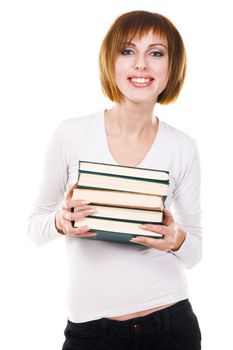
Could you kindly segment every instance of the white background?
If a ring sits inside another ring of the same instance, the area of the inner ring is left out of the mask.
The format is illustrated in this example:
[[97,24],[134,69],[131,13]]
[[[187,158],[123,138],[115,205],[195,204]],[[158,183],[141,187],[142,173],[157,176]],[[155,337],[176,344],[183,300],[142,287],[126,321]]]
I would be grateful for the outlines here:
[[182,34],[188,52],[188,72],[186,82],[179,100],[173,105],[155,107],[158,117],[190,134],[198,142],[202,166],[202,198],[204,237],[204,257],[201,263],[187,272],[190,286],[190,298],[202,329],[204,350],[230,349],[232,342],[231,320],[233,291],[230,283],[232,278],[231,248],[233,243],[231,198],[232,194],[232,101],[232,34],[233,28],[229,1],[212,1],[126,0],[90,1],[58,0],[22,1],[2,0],[0,7],[0,111],[1,192],[0,201],[1,208],[0,275],[0,333],[0,348],[6,350],[14,349],[35,350],[59,350],[64,340],[63,333],[67,320],[65,304],[66,274],[66,255],[63,238],[37,249],[26,237],[27,219],[38,187],[46,146],[53,130],[60,120],[101,110],[111,104],[102,96],[98,73],[98,52],[102,39],[115,17],[126,11],[140,9],[161,13],[170,18]]

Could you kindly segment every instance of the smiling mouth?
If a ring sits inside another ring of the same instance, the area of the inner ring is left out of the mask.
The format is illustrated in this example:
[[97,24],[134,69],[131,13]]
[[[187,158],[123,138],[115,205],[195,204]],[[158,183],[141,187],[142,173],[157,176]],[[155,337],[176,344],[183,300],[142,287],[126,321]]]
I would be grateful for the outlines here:
[[134,86],[139,87],[146,87],[150,85],[154,79],[150,77],[129,77],[128,79],[130,83]]

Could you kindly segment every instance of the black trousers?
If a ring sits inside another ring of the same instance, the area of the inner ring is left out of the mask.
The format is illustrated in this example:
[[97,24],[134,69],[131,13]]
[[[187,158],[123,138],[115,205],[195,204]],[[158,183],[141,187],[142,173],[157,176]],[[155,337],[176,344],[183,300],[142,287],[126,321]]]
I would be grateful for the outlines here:
[[124,321],[118,321],[105,318],[93,321],[81,323],[74,323],[69,321],[65,330],[65,335],[66,339],[64,344],[62,350],[183,350],[201,350],[201,335],[198,321],[193,311],[188,299],[179,302],[165,309],[157,311],[146,316]]

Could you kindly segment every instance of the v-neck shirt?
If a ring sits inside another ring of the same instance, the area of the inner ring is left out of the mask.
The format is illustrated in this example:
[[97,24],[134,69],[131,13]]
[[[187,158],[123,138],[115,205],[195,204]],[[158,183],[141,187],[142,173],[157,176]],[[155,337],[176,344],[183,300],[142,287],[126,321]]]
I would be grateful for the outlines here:
[[[161,127],[161,124],[158,118],[154,116],[152,117],[156,119],[157,119],[158,125],[154,138],[148,150],[145,154],[143,158],[138,164],[132,165],[130,166],[143,167],[144,167],[144,163],[146,163],[148,157],[150,157],[150,153],[151,153],[155,152],[153,151],[156,146],[157,142],[159,142],[160,135],[162,131],[160,125]],[[105,144],[105,146],[104,146],[109,153],[110,159],[112,164],[119,165],[125,165],[123,164],[119,164],[115,159],[110,149],[109,144],[107,137],[106,130],[105,118],[104,114],[100,113],[102,114],[101,118],[102,122],[103,129],[102,127],[103,135],[103,141]]]
[[[159,121],[159,129],[151,147],[138,167],[169,171],[170,184],[166,201],[166,206],[171,209],[176,221],[186,229],[187,233],[186,238],[180,249],[175,252],[166,252],[137,245],[129,245],[92,240],[87,240],[67,235],[65,236],[69,271],[69,282],[67,299],[68,317],[71,322],[83,322],[98,319],[104,317],[113,317],[141,311],[186,299],[189,295],[185,268],[189,268],[196,264],[201,258],[201,232],[200,187],[200,173],[199,158],[196,143],[191,137],[162,121]],[[80,160],[105,163],[116,164],[111,154],[107,141],[103,111],[89,115],[66,120],[60,123],[56,129],[49,145],[46,158],[44,173],[36,202],[30,217],[28,229],[29,235],[37,245],[41,245],[53,239],[65,237],[56,231],[54,221],[55,213],[61,205],[64,193],[70,186],[77,182],[78,176],[78,166]]]

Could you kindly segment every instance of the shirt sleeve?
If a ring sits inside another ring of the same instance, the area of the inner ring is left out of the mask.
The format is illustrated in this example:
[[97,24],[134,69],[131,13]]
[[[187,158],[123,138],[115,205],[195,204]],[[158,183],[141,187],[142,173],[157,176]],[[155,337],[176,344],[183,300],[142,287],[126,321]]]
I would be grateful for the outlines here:
[[35,244],[39,246],[47,242],[62,236],[56,229],[55,224],[55,212],[61,207],[61,203],[65,192],[68,175],[63,128],[62,129],[62,122],[55,130],[55,131],[47,149],[43,173],[42,178],[35,204],[29,217],[28,230],[28,234],[30,238]]
[[175,190],[174,193],[174,204],[173,202],[174,215],[176,222],[182,225],[187,232],[185,240],[179,250],[172,252],[176,256],[181,259],[187,268],[191,268],[201,260],[202,256],[202,233],[201,218],[200,195],[201,178],[200,173],[200,162],[197,147],[194,140],[191,149],[188,146],[184,151],[185,154],[183,160],[182,171]]

